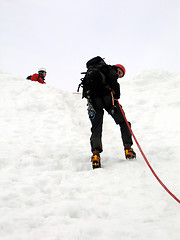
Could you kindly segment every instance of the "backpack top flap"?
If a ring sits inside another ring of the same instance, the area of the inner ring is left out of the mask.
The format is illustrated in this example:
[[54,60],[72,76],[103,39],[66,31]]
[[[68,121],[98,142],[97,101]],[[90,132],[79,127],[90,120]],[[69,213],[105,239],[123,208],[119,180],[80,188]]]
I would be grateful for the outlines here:
[[89,60],[86,64],[87,69],[91,68],[92,67],[101,66],[106,65],[105,61],[99,56],[96,56],[98,57],[95,57]]

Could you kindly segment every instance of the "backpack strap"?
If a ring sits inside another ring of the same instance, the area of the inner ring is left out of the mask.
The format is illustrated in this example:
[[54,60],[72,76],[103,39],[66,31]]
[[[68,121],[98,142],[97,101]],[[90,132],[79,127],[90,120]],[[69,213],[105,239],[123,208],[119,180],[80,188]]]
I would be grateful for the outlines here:
[[[78,86],[77,92],[79,92],[80,87],[82,87],[83,83],[81,82]],[[79,79],[82,81],[83,81],[83,78]]]
[[[84,78],[81,78],[80,80],[81,82],[78,86],[77,92],[79,92],[80,87],[84,86],[83,85],[83,82]],[[88,72],[81,72],[81,74],[86,74]]]

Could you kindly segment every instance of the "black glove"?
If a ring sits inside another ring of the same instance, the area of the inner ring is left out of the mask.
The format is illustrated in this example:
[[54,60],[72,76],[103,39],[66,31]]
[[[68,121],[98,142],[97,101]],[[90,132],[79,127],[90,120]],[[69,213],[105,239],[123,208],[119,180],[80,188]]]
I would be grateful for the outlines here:
[[27,80],[31,80],[31,76],[33,75],[31,75],[26,78]]

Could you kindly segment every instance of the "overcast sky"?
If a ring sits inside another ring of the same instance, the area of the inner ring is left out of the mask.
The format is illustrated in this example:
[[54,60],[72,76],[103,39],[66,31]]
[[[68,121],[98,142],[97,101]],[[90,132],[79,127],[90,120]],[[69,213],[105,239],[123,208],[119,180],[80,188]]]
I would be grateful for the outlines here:
[[0,70],[25,78],[29,75],[37,72],[39,67],[45,67],[47,71],[46,81],[48,85],[54,86],[69,91],[76,91],[81,76],[80,72],[85,71],[85,64],[91,58],[99,55],[103,57],[108,64],[115,64],[119,63],[125,66],[127,73],[124,79],[132,80],[134,76],[143,70],[160,69],[179,72],[180,56],[180,0],[71,0],[0,0]]

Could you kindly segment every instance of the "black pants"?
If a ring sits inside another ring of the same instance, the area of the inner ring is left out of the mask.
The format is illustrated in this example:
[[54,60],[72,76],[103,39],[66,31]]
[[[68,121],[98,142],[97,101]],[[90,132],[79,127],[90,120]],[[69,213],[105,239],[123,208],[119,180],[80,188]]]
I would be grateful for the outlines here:
[[[123,145],[128,144],[132,145],[133,144],[132,139],[132,137],[124,118],[122,114],[118,103],[115,99],[115,110],[113,115],[112,110],[113,108],[112,103],[112,99],[110,95],[99,98],[92,99],[92,103],[95,110],[96,111],[95,118],[90,120],[92,124],[91,133],[92,133],[90,138],[91,150],[92,152],[96,149],[100,151],[101,152],[103,151],[102,142],[102,129],[103,121],[104,109],[111,115],[114,120],[116,124],[120,125],[121,137],[122,137]],[[131,127],[131,123],[129,121],[129,123]]]

